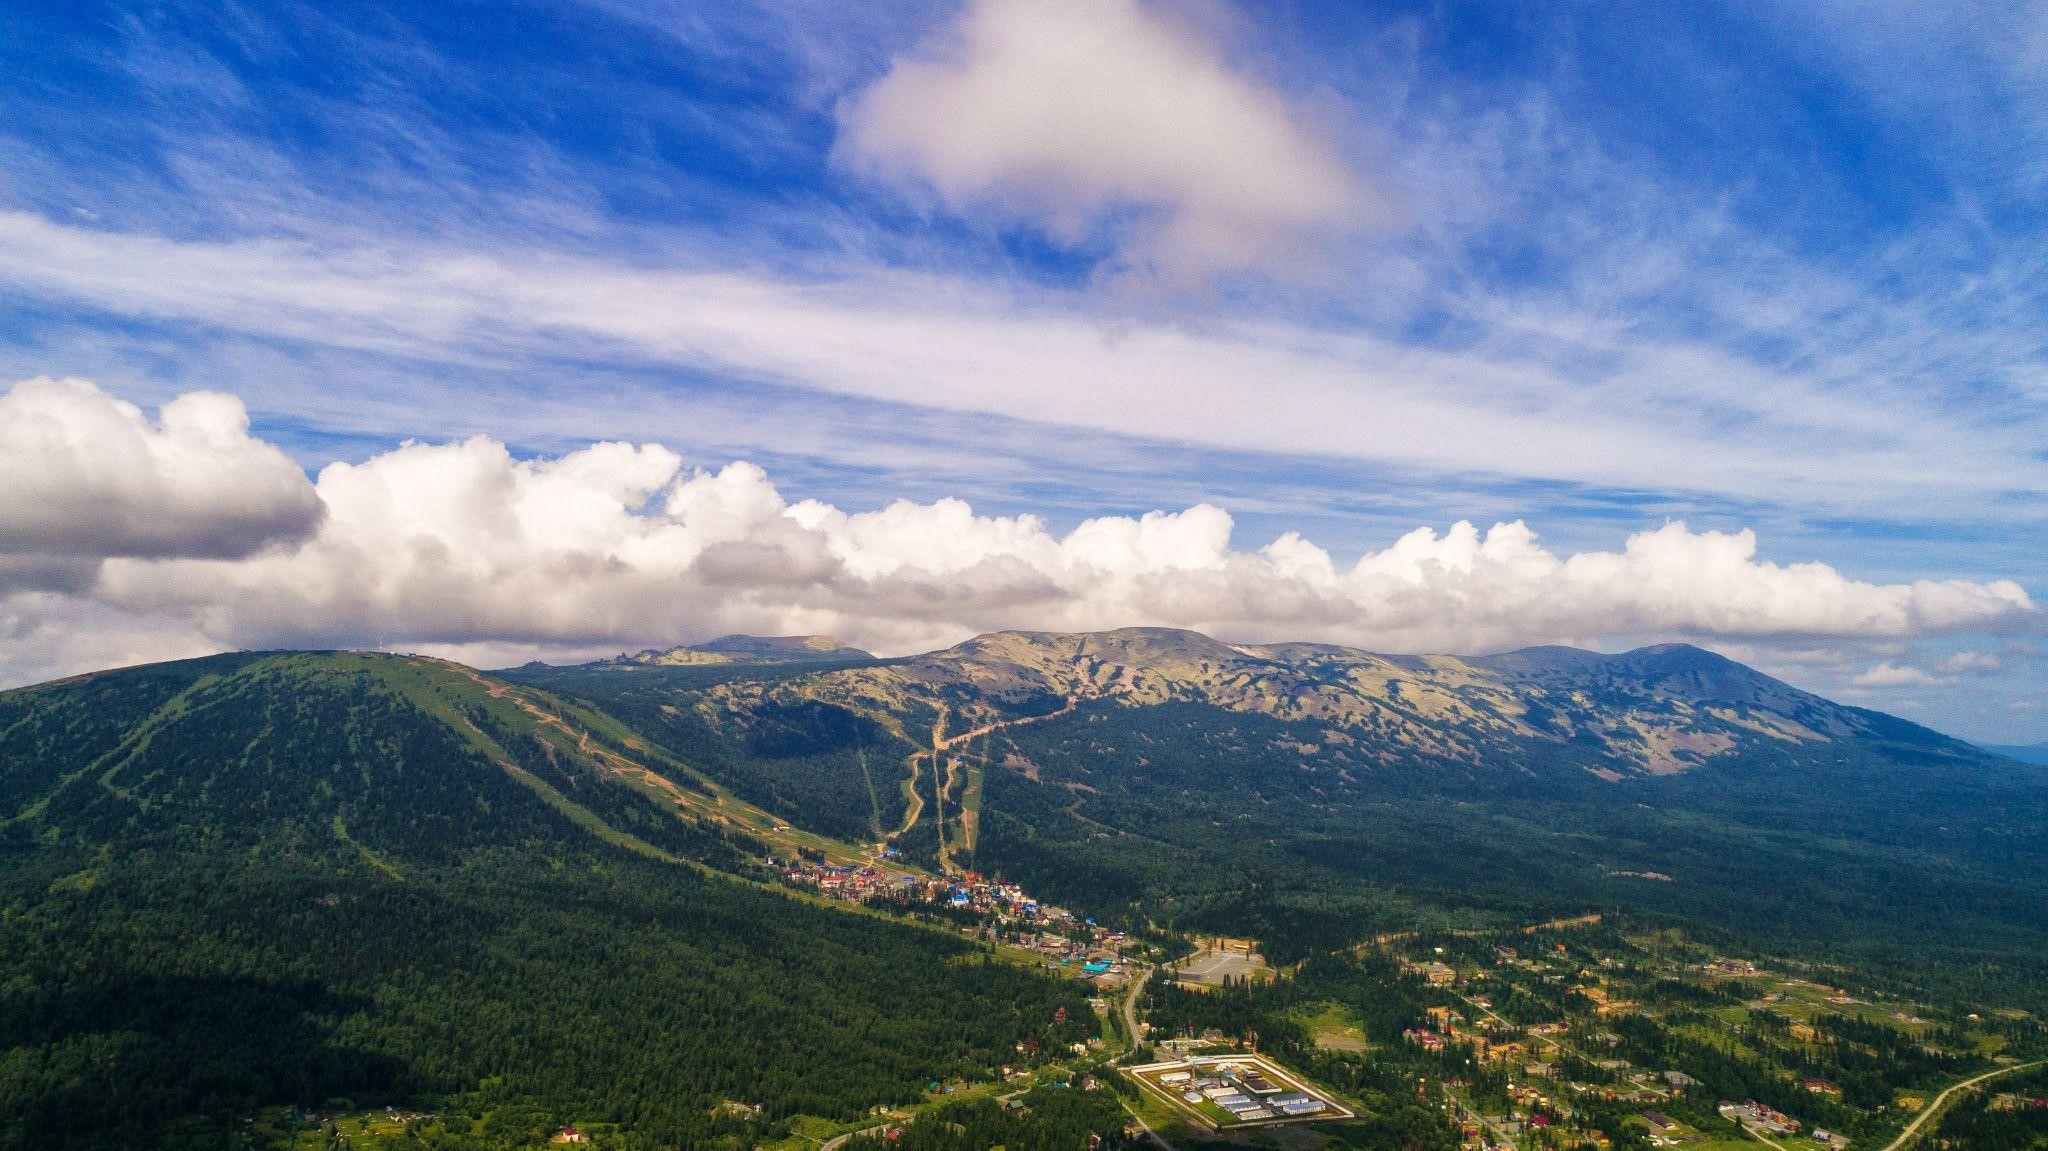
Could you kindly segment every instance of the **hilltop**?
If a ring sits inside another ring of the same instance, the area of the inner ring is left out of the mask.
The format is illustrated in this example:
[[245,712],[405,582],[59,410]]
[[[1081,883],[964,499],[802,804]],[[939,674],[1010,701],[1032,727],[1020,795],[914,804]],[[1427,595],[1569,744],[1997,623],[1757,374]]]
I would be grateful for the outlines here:
[[757,1145],[805,1114],[836,1120],[915,1100],[923,1083],[1015,1062],[1020,1037],[1060,1050],[1089,1033],[1087,1005],[1072,986],[1005,964],[956,933],[837,909],[753,882],[764,850],[853,856],[851,847],[784,827],[609,718],[578,704],[443,661],[373,653],[241,653],[90,675],[0,694],[0,1147],[224,1146],[253,1107],[431,1103],[460,1132],[475,1118],[486,1145],[525,1145],[572,1121],[632,1122],[640,1146]]

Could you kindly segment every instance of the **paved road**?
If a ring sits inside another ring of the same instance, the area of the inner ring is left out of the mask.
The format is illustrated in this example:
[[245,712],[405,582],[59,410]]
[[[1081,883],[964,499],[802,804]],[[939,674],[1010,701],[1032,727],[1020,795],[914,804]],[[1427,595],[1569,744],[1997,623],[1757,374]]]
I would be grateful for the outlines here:
[[1737,1125],[1743,1130],[1750,1135],[1778,1151],[1789,1151],[1784,1145],[1766,1136],[1758,1129],[1738,1120]]
[[1897,1151],[1915,1137],[1921,1127],[1939,1113],[1951,1095],[1958,1091],[1964,1090],[1996,1077],[2041,1066],[2048,1061],[2037,1060],[2031,1063],[2019,1064],[1994,1070],[1955,1084],[1941,1092],[1883,1151]]
[[1123,1005],[1123,1012],[1130,1044],[1134,1050],[1141,1042],[1135,1005],[1146,983],[1154,972],[1154,968],[1148,966],[1133,982]]
[[[1141,1039],[1136,1011],[1136,1004],[1147,982],[1157,969],[1148,965],[1133,982],[1122,1006],[1124,1018],[1132,1050],[1140,1045]],[[1122,1104],[1138,1126],[1151,1141],[1165,1151],[1177,1151],[1174,1145],[1149,1124],[1139,1112],[1126,1100]]]

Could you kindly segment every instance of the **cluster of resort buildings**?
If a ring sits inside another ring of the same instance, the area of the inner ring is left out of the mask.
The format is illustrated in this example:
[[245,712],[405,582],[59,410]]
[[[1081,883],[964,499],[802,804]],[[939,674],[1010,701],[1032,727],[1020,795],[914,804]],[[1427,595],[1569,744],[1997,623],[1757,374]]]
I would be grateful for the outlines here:
[[1104,989],[1122,985],[1130,974],[1123,953],[1130,940],[1124,933],[1104,928],[1063,908],[1040,902],[1017,884],[971,870],[947,879],[868,864],[846,865],[808,860],[771,858],[768,862],[787,883],[816,890],[827,897],[857,902],[888,898],[941,907],[979,916],[986,936],[1043,955],[1049,963],[1088,978]]

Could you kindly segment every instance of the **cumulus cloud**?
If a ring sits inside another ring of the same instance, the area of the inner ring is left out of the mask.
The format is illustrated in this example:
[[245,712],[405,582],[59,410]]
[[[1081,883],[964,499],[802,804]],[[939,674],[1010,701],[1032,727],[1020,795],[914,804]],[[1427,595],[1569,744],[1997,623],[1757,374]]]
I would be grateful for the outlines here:
[[155,419],[83,380],[38,378],[17,383],[0,398],[0,587],[71,588],[88,579],[96,561],[110,556],[238,558],[275,542],[303,539],[318,525],[323,505],[302,471],[279,449],[249,435],[248,415],[238,397],[194,391],[163,405]]
[[963,212],[990,207],[1032,220],[1066,243],[1079,244],[1114,217],[1139,215],[1124,247],[1126,260],[1172,278],[1247,268],[1270,270],[1304,255],[1317,237],[1365,223],[1386,213],[1328,141],[1319,137],[1280,93],[1229,66],[1216,46],[1131,0],[975,0],[952,26],[895,63],[884,77],[842,107],[840,158],[874,173],[930,187],[949,207]]
[[[955,498],[851,511],[813,500],[788,501],[762,469],[744,462],[698,471],[663,446],[601,443],[554,458],[521,459],[492,439],[407,443],[362,462],[327,465],[314,488],[322,514],[283,517],[304,539],[251,550],[279,531],[251,529],[215,554],[152,555],[130,542],[91,577],[0,598],[0,668],[10,679],[215,646],[389,646],[497,653],[609,649],[731,632],[830,632],[887,654],[921,650],[999,628],[1084,630],[1143,624],[1193,627],[1236,640],[1316,639],[1393,651],[1482,651],[1540,642],[1594,643],[1667,637],[1908,639],[1936,634],[2010,631],[2039,616],[2027,593],[2011,581],[1869,584],[1817,563],[1781,565],[1760,558],[1751,532],[1694,531],[1676,522],[1632,535],[1619,551],[1553,552],[1522,522],[1418,530],[1348,563],[1292,532],[1252,551],[1234,545],[1232,517],[1215,506],[1090,519],[1061,534],[1035,515],[986,516]],[[159,437],[209,425],[214,443],[263,462],[275,449],[249,438],[231,399],[185,396],[167,407]],[[38,385],[28,391],[108,407],[132,433],[141,416],[82,385]],[[216,476],[199,469],[193,494],[158,494],[165,507],[214,506]],[[1858,680],[1871,685],[1922,682],[1887,664]]]

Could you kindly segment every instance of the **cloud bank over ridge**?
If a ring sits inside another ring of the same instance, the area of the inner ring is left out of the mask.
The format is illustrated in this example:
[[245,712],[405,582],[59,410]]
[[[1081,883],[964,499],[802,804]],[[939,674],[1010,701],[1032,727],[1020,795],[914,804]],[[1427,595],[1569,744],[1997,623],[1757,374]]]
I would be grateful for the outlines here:
[[[233,398],[197,392],[167,403],[157,423],[88,384],[19,383],[0,403],[20,407],[61,399],[79,423],[124,427],[171,441],[205,432],[263,483],[241,484],[246,499],[195,511],[191,491],[145,483],[160,457],[144,451],[109,460],[134,475],[54,471],[38,480],[52,506],[97,507],[119,492],[121,520],[153,523],[157,534],[126,541],[105,534],[45,535],[45,553],[96,566],[90,578],[59,589],[17,575],[0,583],[0,676],[13,682],[119,661],[127,634],[146,639],[135,659],[239,646],[383,646],[501,652],[591,650],[728,633],[829,632],[886,654],[922,650],[997,628],[1085,630],[1140,624],[1192,627],[1235,640],[1312,639],[1390,651],[1483,651],[1544,642],[1596,643],[1680,635],[1744,640],[1819,636],[1866,640],[2009,632],[2040,618],[2026,591],[2010,580],[1864,583],[1819,562],[1783,565],[1760,559],[1752,532],[1693,531],[1678,522],[1638,531],[1617,551],[1551,552],[1523,522],[1415,529],[1385,548],[1345,563],[1293,532],[1253,551],[1233,547],[1231,515],[1214,505],[1092,518],[1061,534],[1037,516],[984,516],[956,498],[854,511],[783,496],[763,470],[744,461],[699,471],[659,444],[600,443],[550,459],[521,459],[487,436],[436,444],[408,442],[359,463],[330,463],[311,486],[318,512],[308,513],[267,465],[276,449],[250,438]],[[16,502],[0,505],[2,534],[37,521]],[[271,511],[268,527],[251,530],[250,506]]]

